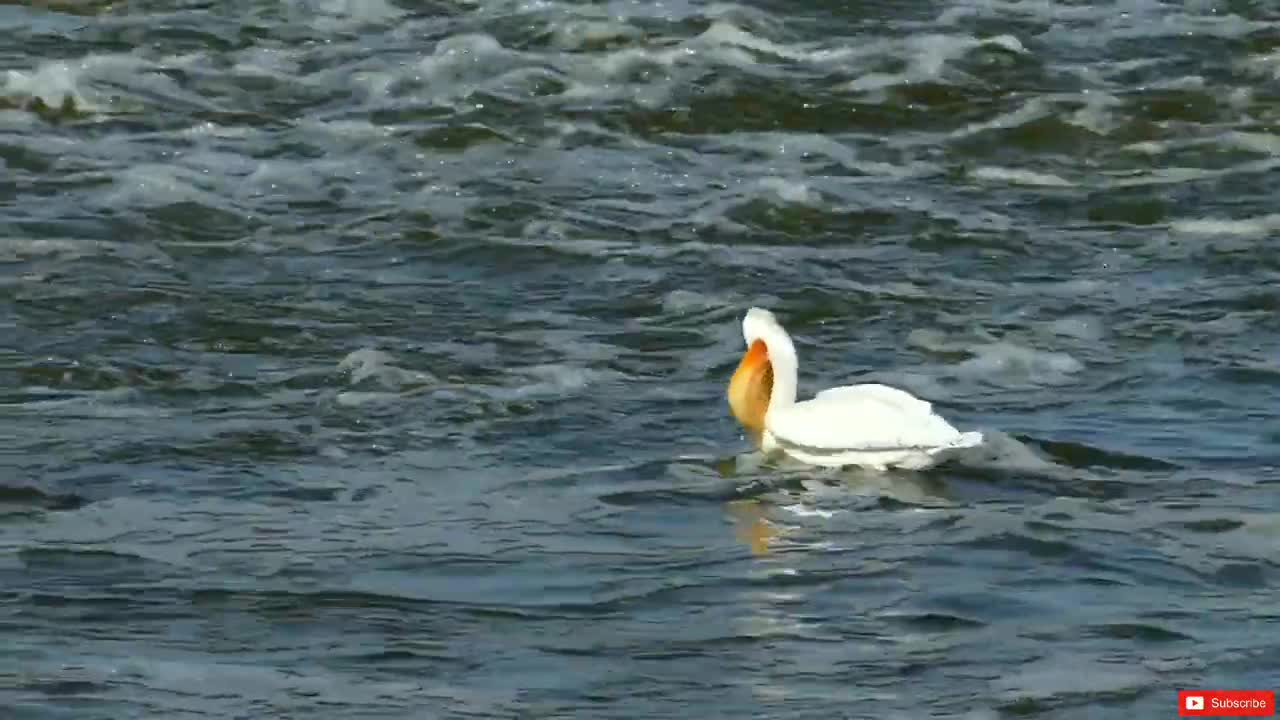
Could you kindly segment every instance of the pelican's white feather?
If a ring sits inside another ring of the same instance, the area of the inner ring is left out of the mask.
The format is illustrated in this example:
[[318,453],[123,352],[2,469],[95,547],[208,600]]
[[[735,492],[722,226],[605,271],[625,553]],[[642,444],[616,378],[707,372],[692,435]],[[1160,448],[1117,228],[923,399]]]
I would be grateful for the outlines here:
[[813,399],[778,408],[766,415],[766,429],[782,442],[827,450],[894,450],[942,446],[955,442],[961,433],[932,411],[931,404],[894,388],[876,384],[835,387],[818,393]]
[[883,469],[890,467],[923,469],[946,459],[956,451],[982,444],[982,433],[959,431],[936,413],[930,403],[902,390],[879,384],[850,385],[824,390],[808,401],[797,401],[798,357],[793,342],[771,311],[752,307],[743,319],[743,336],[749,349],[730,383],[729,402],[736,418],[759,437],[763,451],[779,450],[799,460],[813,465],[837,467],[851,465]]

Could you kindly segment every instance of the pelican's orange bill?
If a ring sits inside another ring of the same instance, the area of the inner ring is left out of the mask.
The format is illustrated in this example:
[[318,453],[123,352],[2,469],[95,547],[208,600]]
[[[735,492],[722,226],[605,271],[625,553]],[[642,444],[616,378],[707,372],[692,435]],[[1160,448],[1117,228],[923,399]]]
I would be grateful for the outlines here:
[[767,411],[773,382],[772,367],[768,357],[767,347],[763,341],[756,340],[750,346],[742,358],[730,381],[727,394],[730,407],[735,418],[746,428],[757,431],[762,430],[764,426],[764,417]]

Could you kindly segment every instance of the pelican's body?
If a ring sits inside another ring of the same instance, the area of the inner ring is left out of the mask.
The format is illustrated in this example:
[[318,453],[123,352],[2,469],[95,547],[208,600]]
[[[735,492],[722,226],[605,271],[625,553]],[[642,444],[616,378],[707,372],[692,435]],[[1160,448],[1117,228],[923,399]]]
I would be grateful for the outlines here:
[[954,451],[982,444],[981,432],[960,432],[933,411],[931,404],[898,389],[878,384],[864,384],[838,387],[819,392],[813,399],[797,402],[798,361],[793,342],[771,312],[752,307],[743,319],[743,335],[748,349],[729,384],[728,399],[735,418],[756,438],[764,452],[780,451],[804,463],[826,467],[859,466],[883,470],[888,468],[925,469],[947,458]]

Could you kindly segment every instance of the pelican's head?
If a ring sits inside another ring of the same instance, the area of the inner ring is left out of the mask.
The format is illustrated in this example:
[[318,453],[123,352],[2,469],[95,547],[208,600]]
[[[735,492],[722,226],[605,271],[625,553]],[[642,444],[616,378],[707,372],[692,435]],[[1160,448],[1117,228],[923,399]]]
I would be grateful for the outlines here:
[[763,431],[765,424],[764,419],[769,407],[773,391],[774,375],[773,363],[770,356],[771,344],[777,343],[779,338],[786,338],[789,347],[789,340],[771,311],[753,307],[746,314],[743,320],[743,334],[747,349],[729,383],[727,392],[728,400],[732,414],[747,429],[756,433]]

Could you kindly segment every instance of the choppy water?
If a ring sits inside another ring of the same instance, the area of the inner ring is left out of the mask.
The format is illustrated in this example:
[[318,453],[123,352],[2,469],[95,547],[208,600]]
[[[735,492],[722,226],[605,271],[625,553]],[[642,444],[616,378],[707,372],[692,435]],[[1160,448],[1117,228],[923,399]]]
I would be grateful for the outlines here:
[[[0,4],[0,703],[10,718],[739,717],[1169,718],[1178,687],[1265,687],[1278,676],[1280,621],[1280,249],[1280,13],[1250,2],[920,0],[870,3],[295,0],[62,2],[39,8]],[[991,447],[944,469],[885,477],[760,465],[728,416],[723,387],[742,349],[738,317],[751,303],[772,306],[798,339],[803,393],[850,380],[886,380],[924,395],[961,428],[986,430]]]

